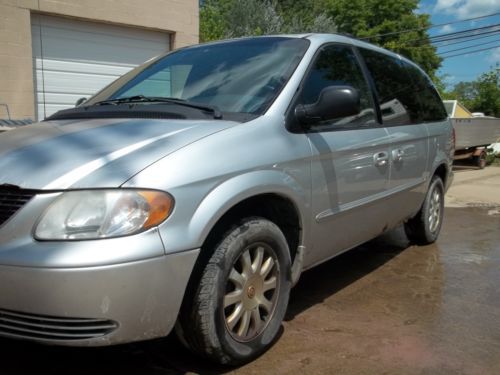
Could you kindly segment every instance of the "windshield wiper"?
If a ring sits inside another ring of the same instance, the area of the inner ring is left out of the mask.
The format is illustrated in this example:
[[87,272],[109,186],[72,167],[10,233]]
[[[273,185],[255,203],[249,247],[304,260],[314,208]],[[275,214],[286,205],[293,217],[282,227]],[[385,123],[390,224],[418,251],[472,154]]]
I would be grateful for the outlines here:
[[215,106],[211,106],[199,103],[187,101],[188,100],[183,99],[164,97],[152,97],[141,95],[135,95],[137,96],[126,97],[106,100],[97,102],[89,106],[102,105],[117,105],[125,103],[166,103],[170,103],[192,108],[198,109],[204,111],[212,112],[215,119],[222,119],[222,114],[219,109]]

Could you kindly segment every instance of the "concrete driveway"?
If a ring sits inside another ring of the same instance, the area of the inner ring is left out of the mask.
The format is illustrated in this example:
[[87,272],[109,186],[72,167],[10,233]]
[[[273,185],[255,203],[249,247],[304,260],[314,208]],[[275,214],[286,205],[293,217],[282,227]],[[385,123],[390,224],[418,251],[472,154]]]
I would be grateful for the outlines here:
[[449,191],[444,225],[439,241],[434,245],[422,247],[410,246],[400,228],[303,274],[300,282],[293,291],[287,316],[280,339],[267,353],[253,363],[237,369],[222,368],[198,359],[182,348],[171,338],[158,341],[112,348],[76,349],[40,346],[4,340],[0,342],[0,374],[148,374],[211,373],[233,372],[239,374],[283,373],[366,374],[500,374],[500,168],[490,167],[482,171],[465,168],[457,170],[454,186]]
[[500,167],[488,167],[482,170],[479,170],[465,166],[456,166],[454,172],[454,180],[452,185],[448,192],[446,204],[450,207],[496,206],[500,206]]

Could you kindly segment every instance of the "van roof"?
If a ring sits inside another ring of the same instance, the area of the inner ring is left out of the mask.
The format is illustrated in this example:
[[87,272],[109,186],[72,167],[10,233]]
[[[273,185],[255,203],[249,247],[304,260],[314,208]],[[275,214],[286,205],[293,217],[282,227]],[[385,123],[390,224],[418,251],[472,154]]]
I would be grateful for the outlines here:
[[[300,38],[309,40],[316,46],[327,43],[335,43],[333,42],[350,44],[358,47],[370,49],[401,59],[413,65],[423,72],[423,70],[415,63],[404,56],[362,40],[350,35],[339,33],[303,33],[301,34],[281,34],[257,36],[250,36],[216,41],[204,43],[203,45],[215,44],[247,39],[270,38],[275,38],[279,37],[288,38]],[[196,46],[190,46],[185,48],[197,47]]]

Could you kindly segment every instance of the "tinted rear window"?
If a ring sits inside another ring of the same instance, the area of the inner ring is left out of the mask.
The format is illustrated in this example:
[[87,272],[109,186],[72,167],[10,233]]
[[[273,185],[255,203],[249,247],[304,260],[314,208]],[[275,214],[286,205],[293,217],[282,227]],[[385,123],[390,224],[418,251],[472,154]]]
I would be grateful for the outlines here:
[[395,57],[364,49],[359,49],[373,78],[378,95],[384,124],[391,125],[399,125],[438,121],[445,119],[447,114],[440,97],[430,79],[419,68],[414,65]]
[[454,103],[452,102],[446,102],[444,103],[447,114],[450,116],[453,114],[453,109]]
[[418,99],[419,100],[421,121],[428,122],[441,121],[447,118],[447,112],[440,97],[431,80],[417,67],[409,63],[403,61],[404,65],[410,74],[415,86],[415,92]]
[[362,55],[374,81],[378,96],[382,114],[383,123],[387,125],[401,125],[419,123],[419,104],[416,97],[413,83],[407,70],[399,59],[373,51],[364,49],[359,49]]

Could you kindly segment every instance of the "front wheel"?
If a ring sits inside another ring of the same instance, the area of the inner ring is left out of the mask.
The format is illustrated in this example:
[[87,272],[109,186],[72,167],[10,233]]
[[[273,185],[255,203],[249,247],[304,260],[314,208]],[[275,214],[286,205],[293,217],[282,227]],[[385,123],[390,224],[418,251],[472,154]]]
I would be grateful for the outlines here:
[[410,241],[420,245],[424,245],[432,243],[436,241],[439,235],[442,224],[444,212],[444,188],[442,180],[438,176],[434,176],[431,181],[425,200],[420,210],[415,217],[409,220],[404,226],[407,236]]
[[245,220],[238,226],[226,234],[215,250],[202,272],[200,284],[192,297],[192,302],[185,316],[181,316],[181,323],[186,341],[194,351],[219,363],[235,365],[250,361],[262,353],[272,344],[278,333],[287,308],[291,285],[291,264],[288,246],[284,235],[274,223],[261,218],[250,218]]

